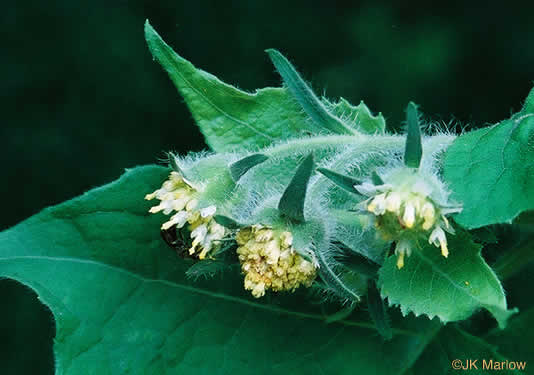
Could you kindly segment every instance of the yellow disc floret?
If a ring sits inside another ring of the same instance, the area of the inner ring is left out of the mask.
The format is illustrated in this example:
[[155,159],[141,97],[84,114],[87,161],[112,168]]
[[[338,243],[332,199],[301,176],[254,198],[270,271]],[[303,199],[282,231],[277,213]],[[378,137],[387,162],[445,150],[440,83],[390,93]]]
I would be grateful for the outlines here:
[[161,188],[152,193],[145,196],[147,200],[157,199],[161,202],[149,210],[150,213],[156,213],[161,211],[167,215],[174,213],[169,220],[162,224],[161,229],[166,230],[174,226],[181,229],[188,222],[191,233],[192,245],[189,250],[189,254],[198,256],[199,259],[203,259],[209,254],[217,250],[220,246],[220,241],[226,234],[225,228],[214,221],[213,216],[217,210],[214,205],[199,209],[196,197],[198,193],[197,189],[190,182],[185,179],[179,173],[172,171],[168,180],[164,182]]
[[305,259],[296,252],[292,245],[293,239],[292,235],[289,231],[278,232],[268,227],[260,225],[255,225],[250,227],[242,228],[237,232],[236,239],[238,246],[237,250],[242,270],[245,275],[244,286],[246,290],[250,290],[253,296],[257,298],[262,297],[267,289],[275,291],[293,291],[301,285],[309,287],[315,278],[317,271],[313,263]]

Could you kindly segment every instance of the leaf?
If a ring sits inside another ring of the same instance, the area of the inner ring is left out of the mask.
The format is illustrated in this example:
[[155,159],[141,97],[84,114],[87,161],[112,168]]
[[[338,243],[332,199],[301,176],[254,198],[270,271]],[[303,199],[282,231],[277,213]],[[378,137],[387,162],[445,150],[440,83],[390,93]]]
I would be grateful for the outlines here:
[[279,51],[272,49],[266,50],[277,70],[282,77],[289,90],[308,116],[320,127],[335,134],[354,134],[351,128],[348,127],[338,118],[329,113],[321,101],[317,97],[312,90],[300,76],[296,70],[292,65]]
[[527,366],[534,366],[531,362],[534,357],[534,347],[531,342],[534,342],[534,307],[523,312],[510,320],[510,323],[505,330],[495,330],[489,333],[485,338],[488,342],[498,347],[500,353],[515,361],[528,361]]
[[406,112],[407,132],[404,158],[404,162],[406,166],[413,168],[419,168],[422,156],[422,149],[421,134],[418,116],[417,107],[413,102],[410,102],[407,107]]
[[[483,366],[491,366],[500,361],[508,362],[512,359],[516,360],[515,356],[506,358],[497,347],[492,345],[483,339],[472,335],[465,331],[455,326],[447,326],[441,330],[434,340],[425,350],[412,369],[415,375],[425,375],[430,374],[441,375],[456,373],[479,374],[486,374],[495,372],[501,374],[516,374],[517,372],[499,369],[492,369]],[[456,368],[453,366],[460,366]]]
[[388,314],[383,300],[380,295],[379,291],[374,280],[370,280],[368,283],[368,291],[367,296],[369,313],[376,326],[379,333],[385,340],[391,340],[393,335],[391,328]]
[[157,188],[168,175],[166,168],[148,166],[130,170],[116,182],[93,190],[75,199],[45,210],[20,224],[0,234],[0,277],[13,278],[35,290],[41,301],[50,308],[56,320],[56,337],[54,341],[56,374],[220,374],[325,373],[348,374],[400,374],[415,361],[435,332],[435,327],[424,322],[411,323],[407,318],[399,328],[394,329],[395,339],[383,345],[369,321],[344,320],[328,325],[317,307],[306,303],[296,294],[288,294],[287,303],[252,300],[243,290],[241,274],[226,273],[223,278],[193,282],[184,275],[191,262],[175,256],[158,237],[163,216],[147,214],[150,203],[143,200],[144,194]]
[[361,184],[361,181],[353,177],[341,174],[326,168],[319,168],[316,170],[329,179],[335,184],[345,190],[355,194],[359,194],[354,187],[354,185]]
[[534,88],[532,88],[528,95],[522,108],[521,113],[525,114],[530,114],[534,113]]
[[497,277],[480,255],[480,246],[474,243],[466,233],[460,232],[455,235],[448,236],[450,253],[447,259],[441,255],[439,249],[427,244],[421,248],[413,249],[412,254],[406,261],[405,266],[401,269],[396,269],[396,256],[390,256],[384,263],[379,272],[379,284],[382,296],[388,298],[390,305],[399,305],[404,315],[412,312],[417,316],[424,314],[431,319],[436,316],[444,323],[466,319],[476,311],[482,308],[489,310],[503,328],[506,324],[507,318],[516,311],[507,310],[507,305],[503,289]]
[[534,148],[534,113],[527,114],[519,113],[511,118],[491,127],[467,133],[457,138],[447,150],[443,166],[444,177],[453,192],[452,197],[463,204],[463,211],[454,218],[461,225],[470,229],[498,223],[509,223],[522,212],[534,209]]
[[346,99],[342,98],[336,103],[332,103],[325,98],[322,98],[323,103],[331,114],[341,119],[344,123],[349,125],[361,133],[376,134],[376,133],[380,134],[385,133],[385,120],[382,114],[378,112],[378,115],[374,116],[362,100],[358,106],[351,105]]
[[262,154],[253,154],[239,160],[235,162],[230,165],[230,172],[233,180],[236,182],[250,169],[255,166],[267,160],[269,158]]
[[310,123],[290,94],[284,88],[266,88],[258,90],[252,94],[240,90],[221,81],[213,75],[196,68],[192,64],[175,53],[161,38],[147,21],[145,25],[145,36],[150,50],[153,55],[167,72],[169,76],[185,100],[196,122],[206,139],[207,144],[216,152],[230,151],[245,148],[256,148],[266,146],[276,141],[291,138],[306,132],[313,133],[317,132],[317,127]]
[[278,209],[282,215],[299,222],[304,221],[304,207],[308,183],[313,172],[314,164],[313,155],[311,152],[300,164],[291,181],[285,190],[279,202]]

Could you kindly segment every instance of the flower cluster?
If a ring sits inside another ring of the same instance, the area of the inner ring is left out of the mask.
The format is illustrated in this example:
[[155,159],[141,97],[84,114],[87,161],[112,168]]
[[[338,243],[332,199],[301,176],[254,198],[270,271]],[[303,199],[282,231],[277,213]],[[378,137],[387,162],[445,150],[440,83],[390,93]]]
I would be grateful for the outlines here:
[[260,225],[255,225],[250,227],[242,228],[237,232],[236,239],[238,246],[237,250],[242,270],[245,275],[244,286],[246,290],[251,290],[252,295],[257,298],[262,297],[267,289],[275,291],[293,291],[301,285],[309,287],[315,278],[317,273],[316,267],[297,253],[292,245],[293,239],[292,234],[286,231],[278,232],[268,227]]
[[461,207],[442,204],[444,194],[441,186],[437,186],[436,182],[417,174],[413,174],[403,169],[401,178],[393,178],[391,182],[378,185],[367,183],[355,186],[356,190],[369,197],[364,203],[364,209],[375,215],[376,219],[375,223],[378,231],[384,239],[396,241],[397,266],[399,269],[403,267],[405,254],[409,256],[419,237],[426,237],[430,243],[441,249],[441,253],[444,257],[448,257],[449,253],[445,231],[454,234],[453,229],[445,215],[461,211]]
[[150,213],[156,213],[161,211],[166,215],[176,212],[168,221],[162,224],[161,229],[166,230],[174,226],[181,229],[187,223],[189,224],[188,228],[191,232],[192,244],[189,250],[189,255],[195,255],[200,259],[204,259],[207,255],[215,252],[220,246],[220,241],[226,234],[226,229],[214,221],[213,216],[217,210],[214,205],[198,209],[198,201],[196,198],[198,191],[191,183],[178,173],[173,171],[170,175],[168,180],[164,182],[161,188],[152,193],[145,196],[147,200],[157,199],[161,202],[149,210]]

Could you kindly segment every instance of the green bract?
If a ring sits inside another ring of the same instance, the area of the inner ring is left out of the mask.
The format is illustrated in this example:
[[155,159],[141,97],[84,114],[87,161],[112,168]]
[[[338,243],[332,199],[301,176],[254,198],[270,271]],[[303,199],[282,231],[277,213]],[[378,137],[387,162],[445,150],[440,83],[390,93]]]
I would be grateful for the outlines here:
[[[317,96],[289,61],[275,49],[267,51],[286,86],[261,89],[253,94],[243,92],[194,67],[170,48],[147,22],[144,30],[151,53],[169,74],[213,151],[183,156],[169,154],[169,167],[145,166],[129,170],[117,181],[47,210],[0,234],[0,277],[10,277],[34,289],[53,313],[57,323],[55,346],[58,374],[122,374],[245,373],[403,374],[420,358],[451,359],[458,347],[472,346],[503,359],[489,344],[457,327],[442,328],[443,323],[465,320],[482,308],[490,311],[502,329],[517,309],[509,309],[499,277],[483,257],[480,232],[474,236],[468,230],[494,224],[509,223],[523,212],[522,226],[529,227],[528,211],[534,209],[534,90],[521,112],[495,126],[456,136],[448,132],[424,133],[416,105],[410,102],[406,111],[407,135],[388,134],[382,114],[373,115],[363,102],[355,107],[342,98],[336,103]],[[502,275],[513,275],[516,259],[531,261],[527,238],[518,245],[519,252],[496,262]],[[517,335],[518,319],[513,331],[488,335],[489,342],[499,342],[504,335]],[[431,344],[436,336],[444,346]]]

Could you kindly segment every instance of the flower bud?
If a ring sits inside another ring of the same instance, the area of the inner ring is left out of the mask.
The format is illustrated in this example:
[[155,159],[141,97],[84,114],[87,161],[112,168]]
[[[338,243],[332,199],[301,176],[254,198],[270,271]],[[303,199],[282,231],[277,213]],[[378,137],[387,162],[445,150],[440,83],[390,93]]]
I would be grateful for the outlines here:
[[260,224],[240,229],[235,236],[238,246],[237,251],[241,265],[242,271],[245,275],[244,286],[246,290],[250,290],[253,296],[257,298],[262,297],[267,289],[275,291],[293,291],[301,285],[309,287],[316,276],[316,267],[297,253],[292,245],[292,233],[285,231],[280,233]]

